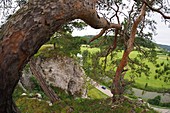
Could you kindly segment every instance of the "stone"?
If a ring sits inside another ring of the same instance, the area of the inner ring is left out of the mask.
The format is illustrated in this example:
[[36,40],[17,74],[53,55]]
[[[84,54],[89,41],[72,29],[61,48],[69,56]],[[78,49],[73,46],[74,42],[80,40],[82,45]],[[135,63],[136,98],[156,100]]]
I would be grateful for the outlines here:
[[21,96],[26,96],[27,94],[26,93],[22,93]]
[[[60,88],[66,91],[70,94],[76,96],[80,96],[86,98],[87,96],[87,92],[85,88],[85,79],[86,75],[83,69],[78,62],[77,62],[72,58],[70,58],[66,56],[58,56],[54,58],[39,58],[41,57],[36,58],[36,65],[39,65],[41,73],[43,73],[43,77],[49,85]],[[26,89],[31,90],[33,89],[34,85],[31,80],[32,74],[29,68],[25,69],[27,70],[23,70],[23,74],[21,80],[20,80],[22,84]]]
[[64,56],[58,56],[54,58],[49,58],[41,59],[41,61],[38,61],[37,59],[37,63],[42,69],[42,71],[44,75],[44,79],[50,84],[51,84],[56,87],[58,87],[69,92],[72,95],[82,95],[85,89],[84,90],[85,82],[84,77],[85,79],[85,73],[81,66],[72,58],[71,58]]
[[36,93],[35,96],[36,97],[40,99],[42,99],[42,95],[40,93]]

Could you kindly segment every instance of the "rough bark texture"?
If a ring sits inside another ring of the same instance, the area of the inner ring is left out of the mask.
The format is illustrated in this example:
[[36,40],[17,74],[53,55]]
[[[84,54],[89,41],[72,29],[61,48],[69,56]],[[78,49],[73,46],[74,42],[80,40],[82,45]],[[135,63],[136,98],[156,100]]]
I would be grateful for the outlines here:
[[74,19],[79,18],[83,20],[93,27],[96,28],[107,28],[111,27],[113,28],[121,26],[114,24],[110,24],[103,18],[98,17],[95,8],[95,4],[97,0],[44,0],[46,1],[40,0],[31,0],[31,2],[22,7],[22,8],[9,18],[8,22],[2,27],[2,36],[0,40],[0,97],[0,113],[16,113],[18,112],[12,100],[12,94],[19,79],[21,74],[22,69],[29,60],[31,56],[37,52],[41,45],[48,41],[50,36],[56,31],[65,23]]

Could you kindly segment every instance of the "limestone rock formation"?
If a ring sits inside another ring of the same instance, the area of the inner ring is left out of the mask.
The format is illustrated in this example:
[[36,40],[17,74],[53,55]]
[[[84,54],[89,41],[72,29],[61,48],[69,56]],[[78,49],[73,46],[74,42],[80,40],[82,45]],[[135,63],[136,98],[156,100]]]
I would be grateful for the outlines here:
[[[66,91],[72,95],[84,96],[86,91],[85,90],[85,73],[84,71],[78,63],[72,58],[71,58],[64,56],[58,56],[54,58],[37,58],[36,61],[36,65],[39,65],[41,68],[41,70],[40,70],[43,74],[43,78],[45,79],[47,83],[52,85],[56,87],[58,87]],[[25,76],[26,77],[28,77],[29,76]],[[23,79],[24,77],[23,75]]]
[[44,74],[44,78],[50,83],[48,84],[52,84],[52,85],[60,88],[66,90],[73,95],[78,94],[82,94],[84,89],[84,80],[85,74],[83,70],[78,63],[77,63],[71,58],[64,56],[59,56],[55,58],[53,58],[39,59],[42,61],[37,61],[40,66],[42,69]]

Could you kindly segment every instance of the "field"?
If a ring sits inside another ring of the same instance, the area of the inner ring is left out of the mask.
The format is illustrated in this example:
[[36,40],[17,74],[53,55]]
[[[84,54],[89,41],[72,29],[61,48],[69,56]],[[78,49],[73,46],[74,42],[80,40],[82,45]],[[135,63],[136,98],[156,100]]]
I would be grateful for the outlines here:
[[[170,89],[170,81],[164,82],[164,77],[163,77],[164,75],[160,77],[157,79],[155,79],[155,76],[158,75],[155,71],[157,70],[155,69],[162,69],[165,67],[161,66],[161,63],[168,64],[170,64],[170,57],[166,56],[167,55],[158,54],[158,59],[155,61],[157,61],[156,64],[154,64],[153,63],[148,61],[149,60],[142,60],[143,63],[146,63],[150,69],[149,72],[150,73],[149,76],[146,76],[143,72],[139,75],[137,76],[139,77],[135,76],[135,82],[133,86],[137,88],[144,89],[149,91],[153,91],[162,92]],[[87,50],[92,54],[98,51],[100,51],[100,49],[98,48],[92,48],[84,47],[85,46],[81,47],[81,51],[83,52],[83,51]],[[133,73],[132,72],[133,70],[131,69],[126,73],[125,78],[126,79],[130,80],[130,75],[131,77]],[[137,51],[133,51],[130,55],[130,59],[131,57],[132,59],[136,57],[137,57],[138,53]],[[116,59],[120,59],[122,55],[123,51],[119,51],[121,52],[117,52],[115,56]],[[113,67],[112,67],[108,65],[107,70],[112,69]],[[111,63],[111,62],[112,61],[108,60],[108,64]],[[158,67],[154,66],[157,64],[158,65],[160,66]],[[110,56],[109,55],[108,58],[109,60],[110,58]],[[114,66],[114,70],[116,70],[116,67],[115,68]],[[170,76],[169,74],[165,76]],[[103,59],[102,57],[101,59]]]
[[[163,91],[169,89],[170,89],[170,81],[166,82],[164,82],[164,78],[162,77],[158,78],[160,79],[155,79],[155,75],[157,75],[155,71],[157,69],[158,69],[157,67],[150,62],[146,61],[142,61],[145,62],[146,62],[146,63],[149,67],[150,68],[150,72],[149,77],[148,77],[143,74],[142,75],[142,76],[135,79],[136,81],[137,82],[133,85],[136,87],[142,89],[153,91],[159,91],[157,92]],[[164,63],[165,64],[170,63],[170,61],[167,61],[167,56],[163,55],[158,55],[157,64],[159,64],[160,65],[163,61]],[[129,78],[129,75],[132,73],[128,72],[127,75],[126,79],[127,78]],[[160,66],[159,69],[160,69],[164,67]],[[132,52],[132,54],[137,54],[134,52]],[[147,87],[145,87],[146,85],[147,82]]]
[[99,99],[108,98],[108,96],[103,93],[96,88],[94,87],[88,89],[88,95],[87,93],[88,97],[89,97],[93,99]]
[[[164,82],[164,80],[163,76],[157,79],[155,79],[155,75],[157,75],[158,74],[154,71],[157,69],[161,69],[165,68],[163,66],[157,67],[152,63],[146,60],[142,60],[142,62],[145,62],[148,66],[150,69],[149,74],[150,72],[149,76],[147,76],[143,73],[137,76],[135,76],[135,82],[132,86],[140,89],[144,89],[150,91],[165,92],[163,91],[170,90],[170,81]],[[169,58],[168,56],[158,53],[158,56],[157,63],[155,63],[161,65],[162,62],[164,62],[164,64],[170,64],[170,56]],[[87,50],[92,54],[100,51],[100,49],[98,48],[92,48],[84,46],[81,47],[81,52]],[[110,65],[112,61],[110,60],[110,56],[108,56],[108,62],[107,60],[108,67],[107,65],[106,70],[107,70],[113,69],[115,72],[116,68],[117,67],[113,67],[112,65]],[[52,48],[52,46],[53,45],[50,44],[42,46],[38,53],[35,55],[39,55],[39,53],[43,52],[44,49]],[[134,73],[130,72],[134,70],[129,69],[125,76],[125,80],[126,79],[130,80],[130,77],[134,75],[132,74]],[[116,59],[120,60],[121,57],[123,53],[123,51],[116,52],[116,55],[113,57]],[[137,51],[133,51],[130,55],[130,58],[134,58],[137,57],[138,53]],[[42,53],[46,56],[52,55],[54,54],[49,54],[48,52],[44,52],[46,53]],[[111,77],[115,75],[109,75],[108,74],[109,78],[113,78]],[[104,58],[99,59],[102,61]],[[91,62],[91,60],[87,61],[90,62]],[[112,80],[110,79],[110,83]],[[100,82],[100,83],[104,84],[101,82]],[[146,86],[147,83],[147,88]],[[167,60],[168,58],[169,60]],[[169,74],[168,76],[170,76]],[[106,85],[105,83],[104,85]]]

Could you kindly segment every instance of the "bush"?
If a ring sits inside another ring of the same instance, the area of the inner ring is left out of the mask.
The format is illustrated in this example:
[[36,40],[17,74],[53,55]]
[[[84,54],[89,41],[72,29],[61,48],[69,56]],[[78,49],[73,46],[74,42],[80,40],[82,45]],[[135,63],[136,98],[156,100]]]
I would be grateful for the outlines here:
[[169,51],[168,56],[170,56],[170,52]]
[[170,107],[170,103],[160,103],[160,106],[163,107]]
[[148,103],[154,105],[158,105],[159,107],[160,104],[161,96],[156,96],[156,97],[152,99],[148,99]]
[[158,64],[155,65],[157,68],[161,66]]
[[34,76],[31,76],[30,79],[33,83],[34,85],[34,89],[32,89],[36,92],[40,92],[44,90],[41,89],[41,87],[38,82]]
[[150,104],[159,106],[164,107],[169,107],[170,109],[170,103],[162,103],[160,102],[161,98],[161,96],[157,96],[153,99],[148,99],[148,103],[150,103]]

